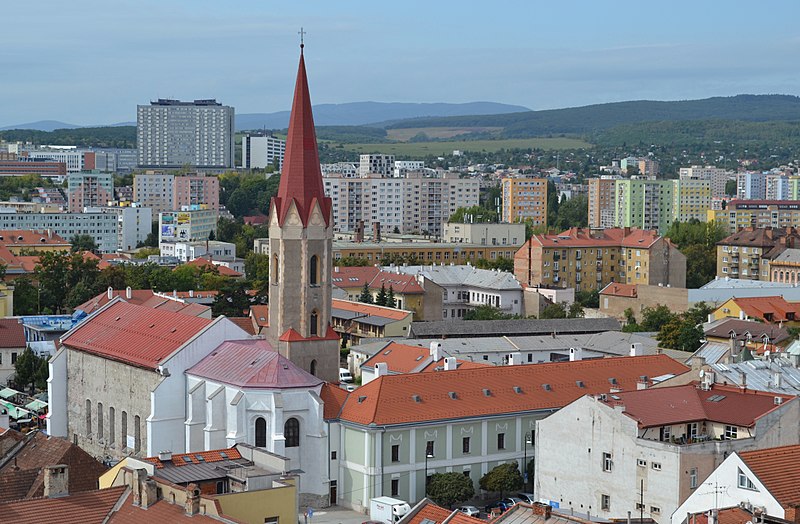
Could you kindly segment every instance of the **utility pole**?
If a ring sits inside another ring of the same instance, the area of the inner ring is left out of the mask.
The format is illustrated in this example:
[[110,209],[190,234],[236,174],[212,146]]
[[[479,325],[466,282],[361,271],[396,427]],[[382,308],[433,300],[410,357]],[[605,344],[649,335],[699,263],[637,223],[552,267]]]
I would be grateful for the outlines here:
[[641,479],[640,484],[640,523],[638,524],[642,524],[643,522],[644,503],[643,502],[643,487],[644,481],[645,480]]

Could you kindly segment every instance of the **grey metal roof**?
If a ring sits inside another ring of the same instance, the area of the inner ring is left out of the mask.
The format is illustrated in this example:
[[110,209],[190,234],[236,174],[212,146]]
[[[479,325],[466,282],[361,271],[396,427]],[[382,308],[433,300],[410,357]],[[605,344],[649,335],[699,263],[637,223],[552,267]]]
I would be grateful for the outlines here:
[[470,265],[435,265],[431,266],[418,265],[414,266],[405,266],[392,268],[406,274],[413,275],[420,274],[440,286],[457,285],[466,285],[501,290],[522,290],[521,286],[512,273],[496,270],[480,269]]
[[158,468],[154,469],[154,476],[158,478],[162,478],[176,484],[182,484],[201,481],[224,478],[227,476],[229,471],[245,466],[252,465],[252,462],[245,459],[237,459],[233,460],[229,460],[209,462],[197,464],[193,463],[179,466],[170,465],[166,465],[162,468]]
[[785,250],[772,261],[777,262],[785,262],[796,263],[800,262],[800,249],[794,249],[790,248]]
[[[716,373],[715,382],[743,386],[741,373],[745,374],[746,388],[765,392],[800,395],[800,370],[793,366],[789,359],[779,357],[769,360],[752,360],[739,363],[727,364],[716,364],[709,366]],[[775,375],[780,374],[780,387],[776,386]]]
[[748,289],[779,288],[786,288],[795,287],[784,283],[757,280],[739,279],[734,279],[726,277],[724,278],[716,278],[707,283],[699,288],[700,290],[713,289]]
[[728,343],[716,342],[705,342],[699,349],[687,357],[684,361],[688,365],[693,357],[701,357],[705,359],[705,363],[710,365],[718,363],[729,354],[730,346]]
[[412,322],[409,331],[408,338],[447,337],[481,337],[527,335],[543,335],[571,333],[594,333],[606,331],[620,331],[620,324],[618,320],[610,318],[579,318],[575,319],[549,319],[543,320],[533,319],[489,320],[460,321],[456,320],[425,322]]

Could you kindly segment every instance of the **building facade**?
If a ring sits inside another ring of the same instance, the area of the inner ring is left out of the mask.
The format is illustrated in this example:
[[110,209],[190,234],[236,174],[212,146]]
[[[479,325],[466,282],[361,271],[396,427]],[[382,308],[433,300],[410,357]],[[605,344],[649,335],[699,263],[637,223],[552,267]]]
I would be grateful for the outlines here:
[[76,173],[70,173],[67,178],[68,182],[67,191],[68,208],[69,212],[76,213],[82,212],[84,208],[91,207],[106,206],[111,201],[115,201],[113,177],[112,173],[88,172],[78,172]]
[[547,226],[547,194],[548,190],[546,178],[528,177],[502,178],[502,214],[501,218],[504,222],[513,223],[529,221],[535,226]]
[[613,175],[604,175],[599,178],[591,178],[588,182],[588,225],[592,228],[611,228],[615,226],[616,194],[616,181],[621,177]]
[[218,218],[218,211],[211,209],[198,209],[190,210],[185,210],[159,213],[159,243],[165,242],[188,241],[201,241],[208,240],[212,232],[216,235]]
[[737,174],[737,199],[744,200],[761,200],[766,199],[766,179],[767,175],[763,173],[746,172]]
[[176,176],[173,181],[173,193],[172,210],[182,209],[186,206],[199,206],[204,209],[208,209],[219,210],[219,180],[216,176],[194,175],[187,175],[185,176]]
[[375,174],[384,177],[392,177],[395,161],[394,155],[377,154],[360,154],[359,169],[359,175],[364,178],[370,174]]
[[740,279],[771,281],[770,265],[783,251],[800,245],[800,234],[793,228],[768,228],[746,228],[738,231],[719,241],[716,246],[717,256],[717,277],[722,278],[726,277]]
[[446,222],[442,237],[443,242],[463,243],[496,246],[521,246],[525,241],[525,225],[509,223],[468,223]]
[[245,169],[264,169],[270,166],[274,166],[279,172],[282,168],[286,145],[286,141],[277,138],[270,135],[261,135],[248,133],[242,137],[242,163],[241,167]]
[[671,225],[673,212],[673,181],[638,178],[616,180],[616,199],[615,222],[616,227],[633,227],[648,230],[657,230],[664,233]]
[[800,228],[800,202],[791,200],[733,200],[727,204],[726,209],[708,211],[708,221],[716,220],[731,233],[747,228],[780,228],[793,227]]
[[709,180],[711,187],[711,198],[720,199],[728,197],[725,190],[727,182],[735,179],[735,173],[722,168],[711,166],[693,165],[689,167],[684,167],[679,169],[679,179],[690,179]]
[[234,107],[224,106],[214,100],[196,100],[192,102],[183,102],[176,100],[160,99],[148,105],[137,105],[137,133],[138,167],[170,168],[180,168],[186,166],[204,168],[221,169],[233,167],[234,151]]

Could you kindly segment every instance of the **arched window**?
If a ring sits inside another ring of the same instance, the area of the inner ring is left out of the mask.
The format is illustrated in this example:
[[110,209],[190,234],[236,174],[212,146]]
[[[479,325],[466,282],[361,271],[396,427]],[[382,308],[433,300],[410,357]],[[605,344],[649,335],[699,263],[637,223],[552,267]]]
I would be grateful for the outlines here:
[[319,264],[318,265],[319,259],[317,255],[313,255],[310,260],[309,265],[309,284],[312,286],[317,286],[319,282],[318,268]]
[[299,421],[295,418],[291,418],[286,421],[284,428],[285,447],[298,447],[300,439],[300,428]]
[[310,366],[309,370],[310,374],[316,376],[316,372],[317,362],[316,360],[312,360],[310,364]]
[[140,420],[140,416],[136,415],[134,418],[134,452],[138,454],[141,450],[141,435]]
[[121,431],[120,435],[121,439],[121,445],[123,449],[128,447],[127,441],[128,431],[127,421],[128,422],[127,416],[127,412],[123,410],[121,413]]
[[266,447],[267,443],[267,427],[266,420],[262,417],[258,417],[255,421],[255,447]]
[[104,439],[103,414],[104,416],[103,409],[103,404],[99,402],[97,404],[97,435],[98,439]]
[[309,328],[310,336],[317,336],[319,331],[318,326],[318,314],[315,309],[310,315],[309,322]]
[[92,431],[92,418],[91,413],[92,405],[91,400],[87,399],[85,403],[86,428],[86,436],[91,435]]
[[109,444],[114,444],[116,436],[115,433],[115,408],[110,406],[109,411]]
[[272,268],[272,283],[277,285],[279,276],[279,258],[277,253],[273,255]]

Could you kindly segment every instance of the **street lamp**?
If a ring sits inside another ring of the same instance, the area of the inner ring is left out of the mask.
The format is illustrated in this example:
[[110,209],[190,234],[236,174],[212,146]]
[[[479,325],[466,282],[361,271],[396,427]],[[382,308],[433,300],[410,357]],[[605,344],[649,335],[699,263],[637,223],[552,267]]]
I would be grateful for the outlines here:
[[527,488],[528,482],[528,472],[527,451],[527,447],[532,444],[532,435],[530,431],[525,434],[525,439],[523,448],[524,452],[523,473],[524,484],[524,488]]
[[425,495],[427,498],[428,492],[428,460],[431,459],[435,458],[433,454],[429,448],[426,449],[425,460]]

